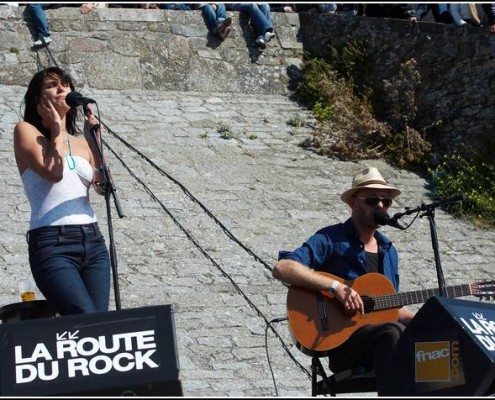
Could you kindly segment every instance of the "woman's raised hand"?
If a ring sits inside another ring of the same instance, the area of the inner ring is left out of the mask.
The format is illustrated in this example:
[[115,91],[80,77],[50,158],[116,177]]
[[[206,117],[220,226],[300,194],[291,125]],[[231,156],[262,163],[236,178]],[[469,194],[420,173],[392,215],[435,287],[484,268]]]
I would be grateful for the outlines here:
[[37,106],[37,111],[40,116],[42,120],[43,125],[48,129],[52,130],[52,128],[57,124],[59,128],[61,124],[61,118],[59,114],[51,102],[46,95],[43,95],[40,101]]

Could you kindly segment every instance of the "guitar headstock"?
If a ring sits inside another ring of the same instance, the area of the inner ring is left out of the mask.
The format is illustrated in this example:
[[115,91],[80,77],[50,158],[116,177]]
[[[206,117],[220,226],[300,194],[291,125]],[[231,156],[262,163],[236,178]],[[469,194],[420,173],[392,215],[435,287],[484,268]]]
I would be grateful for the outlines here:
[[480,298],[480,301],[484,299],[485,300],[495,300],[495,281],[486,281],[484,282],[476,282],[471,284],[471,293],[472,295]]

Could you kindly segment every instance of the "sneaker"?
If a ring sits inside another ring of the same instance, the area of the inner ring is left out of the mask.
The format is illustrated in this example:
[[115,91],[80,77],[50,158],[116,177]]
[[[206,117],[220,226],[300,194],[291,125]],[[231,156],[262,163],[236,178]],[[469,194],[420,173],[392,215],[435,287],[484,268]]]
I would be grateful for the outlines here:
[[219,35],[227,29],[232,23],[232,19],[231,17],[227,17],[226,19],[217,25],[216,30]]
[[219,31],[218,33],[221,39],[223,40],[227,38],[231,31],[231,27],[228,27],[223,30],[224,31]]
[[48,44],[52,41],[51,37],[47,36],[49,37],[44,37],[41,39],[39,39],[34,42],[33,43],[34,46],[40,46],[44,44]]
[[277,35],[273,32],[267,31],[264,36],[264,39],[267,44],[272,38],[276,36]]
[[263,35],[261,35],[256,39],[255,43],[262,49],[265,49],[266,47],[266,43],[264,38]]

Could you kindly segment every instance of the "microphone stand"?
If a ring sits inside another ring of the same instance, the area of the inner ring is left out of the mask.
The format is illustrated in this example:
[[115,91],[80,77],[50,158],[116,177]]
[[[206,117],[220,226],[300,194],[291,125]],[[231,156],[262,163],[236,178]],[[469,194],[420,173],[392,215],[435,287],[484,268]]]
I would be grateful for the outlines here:
[[460,195],[453,198],[439,201],[428,204],[422,204],[418,207],[414,209],[408,209],[404,212],[394,214],[393,219],[396,220],[403,216],[424,211],[424,213],[420,215],[421,218],[425,216],[428,218],[430,227],[431,240],[434,253],[436,269],[440,296],[446,297],[445,282],[441,264],[439,251],[435,220],[435,208],[444,205],[460,201],[465,199],[465,195]]
[[[97,139],[97,132],[96,134],[97,126],[90,129],[91,134],[99,154],[101,162],[100,170],[104,178],[104,195],[106,204],[106,208],[108,225],[110,257],[113,279],[114,291],[116,307],[117,311],[121,309],[120,291],[118,281],[117,259],[114,241],[112,219],[110,204],[110,197],[112,194],[119,218],[125,217],[122,211],[118,197],[116,192],[116,188],[114,184],[103,154],[103,150],[101,144]],[[86,114],[86,106],[84,106],[84,111]]]

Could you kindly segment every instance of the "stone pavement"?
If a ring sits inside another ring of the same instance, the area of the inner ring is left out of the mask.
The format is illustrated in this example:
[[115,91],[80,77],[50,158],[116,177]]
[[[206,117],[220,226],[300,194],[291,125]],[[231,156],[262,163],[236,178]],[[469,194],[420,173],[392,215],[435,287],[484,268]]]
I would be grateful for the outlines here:
[[[298,146],[314,125],[311,114],[283,96],[184,92],[95,90],[84,94],[97,100],[102,121],[112,132],[104,132],[105,151],[125,218],[118,218],[113,201],[111,205],[122,309],[171,303],[174,309],[181,378],[185,396],[266,396],[303,397],[311,395],[310,358],[299,351],[292,342],[286,321],[271,324],[275,331],[267,328],[267,322],[286,315],[286,287],[271,277],[271,270],[280,249],[291,249],[299,245],[318,228],[348,218],[348,209],[339,199],[340,193],[349,187],[353,173],[363,165],[375,165],[404,192],[391,209],[392,213],[431,202],[426,180],[416,174],[395,168],[381,161],[344,162],[319,156]],[[25,87],[0,85],[0,181],[1,258],[0,305],[19,301],[16,285],[17,278],[30,276],[24,235],[28,225],[29,209],[16,168],[12,148],[12,135]],[[495,270],[494,231],[484,231],[460,221],[437,209],[436,222],[440,256],[446,281],[449,285],[492,279]],[[428,219],[419,217],[408,230],[402,231],[384,226],[383,231],[391,235],[401,253],[402,291],[438,287]],[[107,216],[103,198],[92,196],[100,223],[108,241]]]

